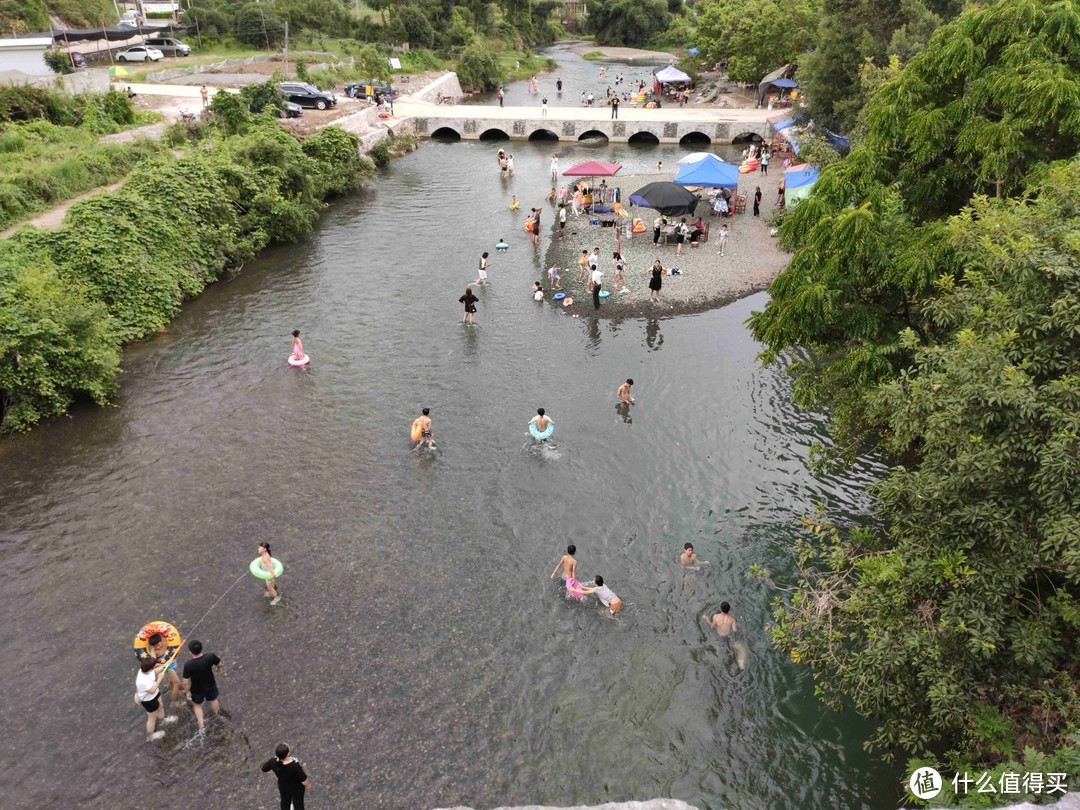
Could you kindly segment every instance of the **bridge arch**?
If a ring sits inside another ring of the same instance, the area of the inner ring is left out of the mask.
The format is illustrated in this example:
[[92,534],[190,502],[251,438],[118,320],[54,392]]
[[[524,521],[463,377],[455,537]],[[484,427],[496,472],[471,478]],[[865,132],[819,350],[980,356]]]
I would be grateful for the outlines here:
[[447,126],[443,126],[436,129],[430,136],[434,139],[440,139],[453,141],[457,141],[461,139],[461,134],[454,128]]
[[711,144],[711,138],[703,132],[695,131],[683,135],[679,142],[682,146],[699,145],[707,145]]
[[503,130],[498,128],[491,128],[483,131],[479,136],[479,140],[486,141],[494,141],[509,140],[510,138],[509,134]]
[[558,141],[558,135],[553,131],[541,128],[535,130],[529,134],[528,139],[530,141]]
[[601,139],[605,142],[609,141],[608,135],[601,131],[593,129],[594,130],[588,130],[579,135],[578,140],[581,141],[589,139]]
[[755,143],[759,143],[763,141],[763,137],[754,132],[744,132],[734,137],[731,144]]
[[659,138],[653,133],[645,131],[640,131],[631,135],[628,140],[628,144],[642,144],[655,145],[660,143]]

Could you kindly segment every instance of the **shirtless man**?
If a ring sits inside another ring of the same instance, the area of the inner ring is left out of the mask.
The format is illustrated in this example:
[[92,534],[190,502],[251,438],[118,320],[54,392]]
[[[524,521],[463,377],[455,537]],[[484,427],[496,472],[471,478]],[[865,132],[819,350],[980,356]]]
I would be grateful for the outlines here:
[[[530,424],[536,424],[537,431],[542,434],[547,430],[549,424],[553,424],[552,420],[546,416],[545,409],[540,407],[537,412],[537,416],[535,416],[530,420]],[[546,443],[547,439],[540,439],[540,443],[542,444]]]
[[422,415],[420,418],[421,436],[416,446],[416,450],[425,445],[434,450],[432,422],[430,418],[430,408],[426,407],[422,409]]
[[631,405],[635,403],[635,399],[631,396],[631,387],[633,386],[634,382],[632,378],[628,378],[617,390],[617,398],[620,403],[631,404]]
[[582,586],[578,589],[583,593],[587,594],[594,593],[605,607],[607,607],[612,615],[622,610],[623,606],[622,600],[607,586],[604,583],[603,577],[598,575],[594,579],[595,587],[588,587]]
[[576,546],[572,544],[567,546],[567,552],[559,560],[549,579],[554,579],[555,575],[561,571],[560,577],[564,583],[568,593],[572,596],[580,598],[581,594],[581,587],[576,578]]
[[716,629],[720,637],[725,638],[733,634],[738,632],[736,621],[730,614],[730,604],[725,601],[720,604],[720,613],[715,614],[707,625]]
[[692,570],[699,570],[700,566],[710,564],[706,561],[702,561],[697,556],[694,547],[691,543],[685,543],[683,552],[680,557],[680,563],[685,567]]

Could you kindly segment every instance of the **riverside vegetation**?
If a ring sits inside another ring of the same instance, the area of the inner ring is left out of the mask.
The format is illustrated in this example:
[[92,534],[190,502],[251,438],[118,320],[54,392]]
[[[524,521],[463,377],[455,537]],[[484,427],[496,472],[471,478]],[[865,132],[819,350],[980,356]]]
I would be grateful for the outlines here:
[[[926,49],[882,82],[859,117],[865,123],[852,154],[824,168],[812,194],[785,217],[779,238],[795,255],[772,286],[770,303],[749,322],[768,363],[789,363],[796,377],[795,398],[807,408],[830,409],[834,446],[816,456],[819,463],[843,463],[872,447],[894,463],[891,471],[871,487],[881,528],[838,526],[825,511],[807,519],[808,537],[796,547],[797,581],[776,604],[774,643],[813,671],[820,696],[838,708],[849,702],[877,725],[871,745],[952,771],[1059,771],[1080,779],[1080,168],[1080,7],[1051,0],[1001,0],[970,8],[932,35]],[[1015,801],[1018,796],[977,794],[961,802],[968,807]],[[1031,802],[1055,799],[1033,792]]]
[[[122,343],[159,331],[176,315],[183,301],[201,292],[206,285],[237,269],[265,245],[301,239],[315,227],[326,198],[356,190],[374,172],[373,162],[359,154],[356,136],[332,126],[301,143],[267,114],[251,115],[241,108],[239,117],[226,124],[216,116],[198,127],[198,144],[178,157],[166,152],[147,159],[131,172],[121,189],[73,205],[60,228],[52,231],[21,230],[0,245],[0,430],[22,430],[46,417],[63,413],[76,399],[105,403],[116,388]],[[171,142],[193,139],[183,132]]]

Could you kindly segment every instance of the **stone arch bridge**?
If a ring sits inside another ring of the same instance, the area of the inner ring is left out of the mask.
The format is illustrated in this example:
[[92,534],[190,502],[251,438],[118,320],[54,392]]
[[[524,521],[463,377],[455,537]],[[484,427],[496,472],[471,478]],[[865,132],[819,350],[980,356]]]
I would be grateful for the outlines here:
[[395,114],[412,118],[418,136],[471,139],[579,141],[589,138],[602,138],[612,142],[631,142],[677,144],[727,144],[769,138],[772,134],[766,118],[768,111],[752,109],[683,108],[637,109],[622,105],[618,119],[612,119],[609,107],[552,107],[545,113],[538,107],[503,107],[472,105],[439,105],[409,100],[395,102]]

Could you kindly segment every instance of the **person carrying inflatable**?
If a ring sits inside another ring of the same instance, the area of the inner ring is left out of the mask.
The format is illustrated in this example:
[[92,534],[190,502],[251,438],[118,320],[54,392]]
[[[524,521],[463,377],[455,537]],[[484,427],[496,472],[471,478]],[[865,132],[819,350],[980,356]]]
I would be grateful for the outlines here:
[[544,408],[538,408],[537,415],[530,420],[529,426],[530,434],[542,444],[546,442],[553,434],[554,424],[550,418],[546,417]]
[[417,443],[414,449],[418,449],[425,445],[434,450],[433,438],[432,421],[429,415],[431,410],[426,407],[422,409],[422,415],[415,420],[412,424],[410,436],[412,440]]
[[180,689],[180,680],[176,670],[176,660],[182,641],[179,631],[172,624],[162,621],[154,621],[143,626],[134,639],[133,648],[137,658],[141,660],[149,656],[166,665],[167,677],[169,681],[171,698],[174,702],[178,700]]

